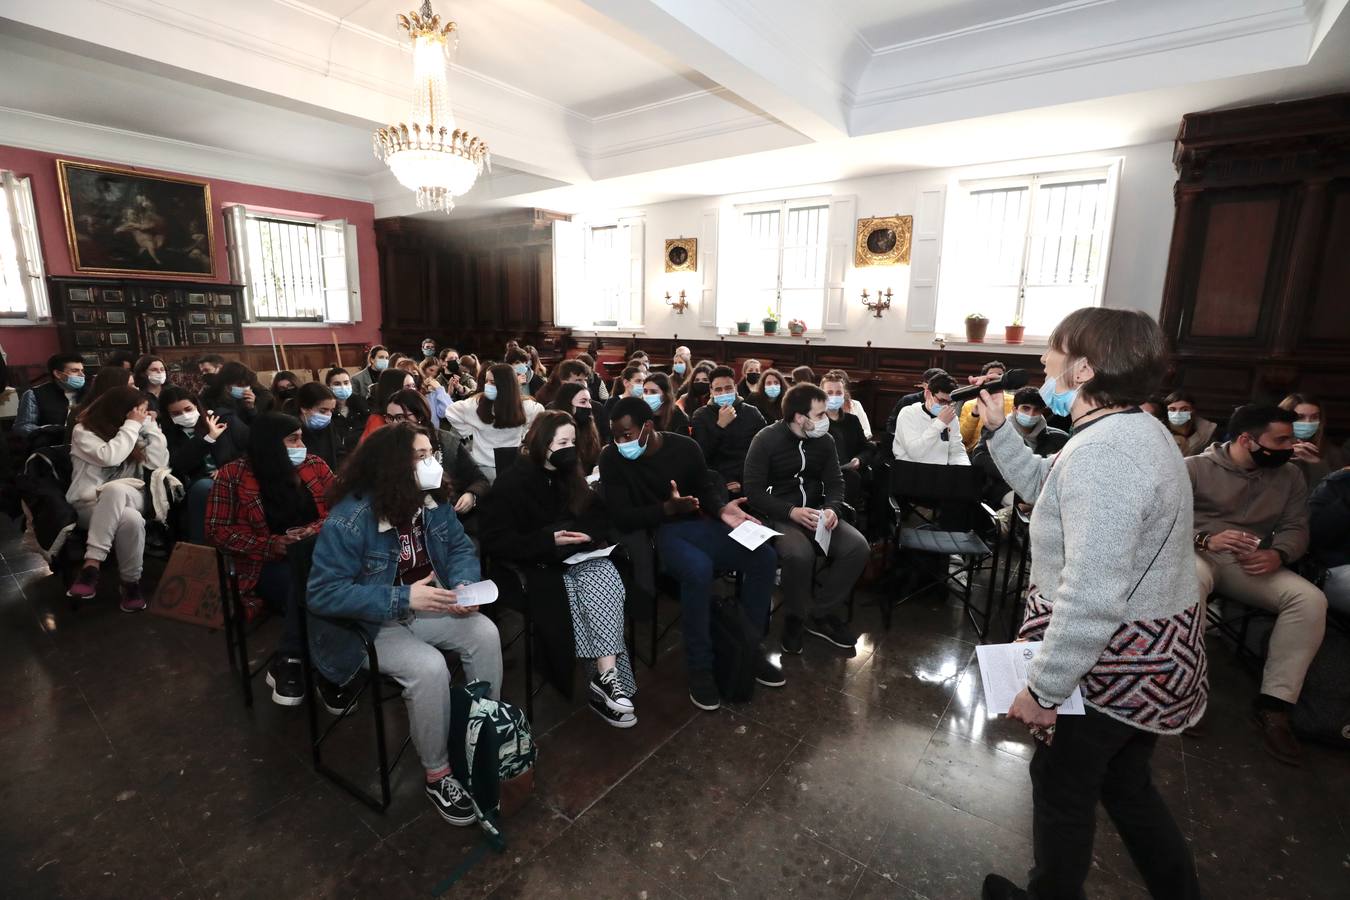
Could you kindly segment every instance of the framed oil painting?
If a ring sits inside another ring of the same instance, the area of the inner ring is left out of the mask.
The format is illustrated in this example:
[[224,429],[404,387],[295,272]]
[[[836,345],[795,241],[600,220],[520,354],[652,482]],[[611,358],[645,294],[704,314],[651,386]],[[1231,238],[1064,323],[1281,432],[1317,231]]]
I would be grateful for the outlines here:
[[183,276],[214,276],[212,254],[213,226],[209,184],[205,181],[150,174],[134,170],[57,159],[62,203],[74,271],[78,273]]

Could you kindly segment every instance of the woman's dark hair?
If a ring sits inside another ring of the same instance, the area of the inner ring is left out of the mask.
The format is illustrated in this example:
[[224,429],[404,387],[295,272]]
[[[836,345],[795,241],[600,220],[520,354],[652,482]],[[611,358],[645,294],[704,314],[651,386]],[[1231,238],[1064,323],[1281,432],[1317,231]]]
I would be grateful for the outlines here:
[[431,424],[431,411],[423,396],[416,390],[400,390],[391,395],[388,399],[376,412],[382,417],[387,414],[387,408],[392,405],[399,406],[407,414],[411,414],[417,417],[416,426],[429,428]]
[[216,385],[220,390],[225,390],[232,386],[246,386],[251,388],[257,383],[256,376],[249,368],[239,361],[231,361],[224,364],[216,376]]
[[377,344],[370,348],[367,354],[368,364],[372,364],[377,353],[381,351],[388,353],[390,352],[386,346]]
[[144,391],[148,390],[150,386],[148,380],[147,374],[149,366],[156,362],[166,365],[163,359],[157,356],[147,354],[138,358],[133,367],[132,372],[137,387]]
[[601,442],[596,422],[596,413],[601,411],[592,406],[592,414],[585,426],[575,423],[574,402],[576,395],[589,389],[586,384],[569,383],[561,386],[554,400],[547,408],[554,411],[561,411],[573,417],[577,430],[577,449],[583,472],[590,472],[598,461],[602,448]]
[[[127,387],[132,378],[132,374],[127,370],[119,366],[104,365],[100,367],[80,406],[81,411],[90,407],[92,403],[106,393],[120,387]],[[109,435],[105,440],[111,439]]]
[[262,504],[268,523],[296,523],[305,504],[300,491],[308,490],[300,482],[296,467],[291,462],[283,439],[301,429],[301,421],[294,416],[280,412],[270,411],[258,415],[250,425],[247,452],[247,459],[260,488]]
[[[375,384],[375,388],[372,395],[372,410],[382,415],[390,397],[403,390],[405,381],[411,376],[409,372],[391,367],[382,372]],[[414,386],[417,380],[414,376]]]
[[672,387],[668,376],[663,373],[652,373],[646,379],[645,383],[655,383],[662,393],[662,405],[655,413],[656,429],[663,431],[668,431],[674,410],[674,397]]
[[331,389],[324,384],[317,382],[308,382],[298,388],[295,399],[297,410],[312,409],[322,402],[329,400],[337,400]]
[[505,353],[503,361],[505,364],[512,365],[520,363],[530,364],[531,360],[529,353],[517,346],[510,349]]
[[595,358],[589,353],[583,352],[572,358],[584,364],[593,372],[594,372],[596,365]]
[[197,434],[204,434],[207,430],[205,419],[206,413],[197,395],[180,386],[166,384],[162,390],[159,399],[159,408],[161,417],[166,421],[172,419],[168,409],[174,404],[185,400],[192,403],[199,413],[198,421],[193,430]]
[[[139,406],[149,403],[139,390],[124,383],[120,386],[109,388],[93,402],[84,406],[79,413],[77,419],[78,424],[105,441],[111,441],[123,425],[129,412]],[[139,462],[145,462],[144,448],[138,443],[129,457]],[[116,368],[125,378],[128,374],[126,369]]]
[[[794,385],[806,383],[815,384],[817,380],[816,376],[813,370],[808,366],[803,365],[797,367],[792,370],[791,379]],[[761,381],[764,375],[761,372]]]
[[1049,346],[1067,355],[1069,364],[1084,358],[1093,368],[1095,376],[1079,387],[1080,393],[1087,399],[1101,406],[1131,406],[1142,402],[1156,389],[1164,374],[1166,350],[1163,334],[1157,323],[1148,314],[1134,310],[1089,307],[1076,310],[1064,318],[1053,330],[1048,341]]
[[[759,381],[751,389],[752,395],[764,395],[764,389],[769,378],[775,378],[780,387],[786,389],[787,380],[781,371],[775,368],[769,368],[761,372]],[[781,394],[779,399],[781,402]]]
[[750,399],[753,405],[763,414],[766,421],[771,424],[783,418],[782,407],[783,393],[777,398],[771,398],[764,392],[771,378],[775,380],[780,387],[786,391],[786,380],[781,371],[774,368],[762,370],[759,380],[751,389]]
[[471,354],[464,354],[459,357],[461,376],[466,375],[476,382],[480,380],[481,369],[477,355]]
[[526,424],[526,418],[521,397],[521,390],[514,370],[511,365],[503,363],[490,366],[487,371],[492,377],[497,390],[497,399],[488,401],[485,392],[479,396],[477,413],[481,421],[498,428],[514,428]]
[[643,374],[642,369],[631,364],[623,369],[619,377],[615,380],[611,389],[612,396],[624,396],[626,392],[622,385],[624,381],[632,381],[635,377]]
[[1183,402],[1188,403],[1194,408],[1196,405],[1194,398],[1189,392],[1182,390],[1176,390],[1167,395],[1164,401],[1165,405]]
[[710,382],[692,382],[686,386],[684,393],[685,411],[692,416],[693,411],[707,404],[711,396]]
[[[576,425],[573,417],[564,411],[548,410],[537,416],[522,441],[522,457],[543,471],[549,455],[549,447],[559,429],[565,425]],[[577,463],[570,472],[558,471],[557,480],[563,491],[566,506],[573,515],[581,515],[588,509],[594,497],[585,481],[580,460],[581,454],[578,448]]]
[[334,505],[349,495],[369,499],[372,517],[377,521],[384,520],[401,527],[408,527],[419,509],[423,508],[423,496],[428,493],[439,503],[448,502],[449,494],[443,482],[441,487],[425,492],[419,486],[414,472],[413,447],[417,434],[429,436],[429,431],[405,422],[383,427],[368,435],[346,459],[336,476],[329,497]]
[[331,385],[334,378],[340,375],[349,374],[346,369],[339,366],[333,366],[324,373],[324,385]]
[[274,395],[278,394],[278,384],[283,381],[290,381],[293,386],[298,389],[300,385],[300,380],[294,372],[283,370],[275,374],[269,387]]
[[543,365],[541,356],[538,350],[532,345],[526,345],[524,348],[529,355],[529,360],[533,374],[542,377],[547,376],[547,368]]

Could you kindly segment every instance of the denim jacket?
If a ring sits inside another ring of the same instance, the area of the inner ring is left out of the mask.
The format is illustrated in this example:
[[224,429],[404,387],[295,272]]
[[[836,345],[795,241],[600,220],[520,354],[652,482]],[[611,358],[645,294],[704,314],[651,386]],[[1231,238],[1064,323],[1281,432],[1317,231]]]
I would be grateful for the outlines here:
[[[318,538],[307,588],[307,609],[319,616],[354,620],[373,640],[383,623],[404,618],[410,611],[410,586],[395,584],[399,554],[398,532],[389,522],[375,519],[368,499],[349,495],[331,509]],[[428,495],[423,515],[426,545],[438,583],[449,588],[481,580],[478,556],[450,504],[439,504]],[[347,629],[315,617],[309,624],[310,651],[314,663],[325,677],[339,685],[345,684],[358,673],[366,656],[360,638]]]

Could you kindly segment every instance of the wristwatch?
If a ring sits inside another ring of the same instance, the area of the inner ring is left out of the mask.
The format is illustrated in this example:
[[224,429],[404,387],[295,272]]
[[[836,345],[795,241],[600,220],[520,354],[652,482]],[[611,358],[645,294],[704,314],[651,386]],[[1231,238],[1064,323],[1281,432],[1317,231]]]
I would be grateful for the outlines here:
[[1208,542],[1211,536],[1211,534],[1207,532],[1197,532],[1194,536],[1194,548],[1200,550],[1208,550]]
[[1038,696],[1028,683],[1027,690],[1030,695],[1041,708],[1049,710],[1057,709],[1059,704],[1047,701]]

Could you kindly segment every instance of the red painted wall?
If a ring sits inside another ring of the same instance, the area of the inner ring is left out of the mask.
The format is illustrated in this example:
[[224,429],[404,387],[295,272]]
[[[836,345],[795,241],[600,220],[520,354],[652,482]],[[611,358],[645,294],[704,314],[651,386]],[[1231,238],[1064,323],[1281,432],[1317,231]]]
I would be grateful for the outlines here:
[[[228,283],[229,277],[222,209],[223,205],[242,204],[275,212],[346,219],[356,227],[363,322],[331,328],[340,343],[373,343],[379,341],[379,324],[382,316],[373,204],[214,179],[202,179],[209,182],[213,217],[213,256],[216,272],[215,281]],[[75,275],[67,241],[55,160],[61,157],[96,163],[105,162],[0,145],[0,167],[31,179],[47,275],[68,276]],[[31,327],[0,327],[0,338],[11,365],[38,364],[60,349],[55,325]],[[277,330],[277,337],[286,344],[331,343],[329,326],[310,328],[286,328]],[[243,335],[246,344],[270,345],[267,328],[244,326]],[[151,173],[159,171],[126,166]]]

